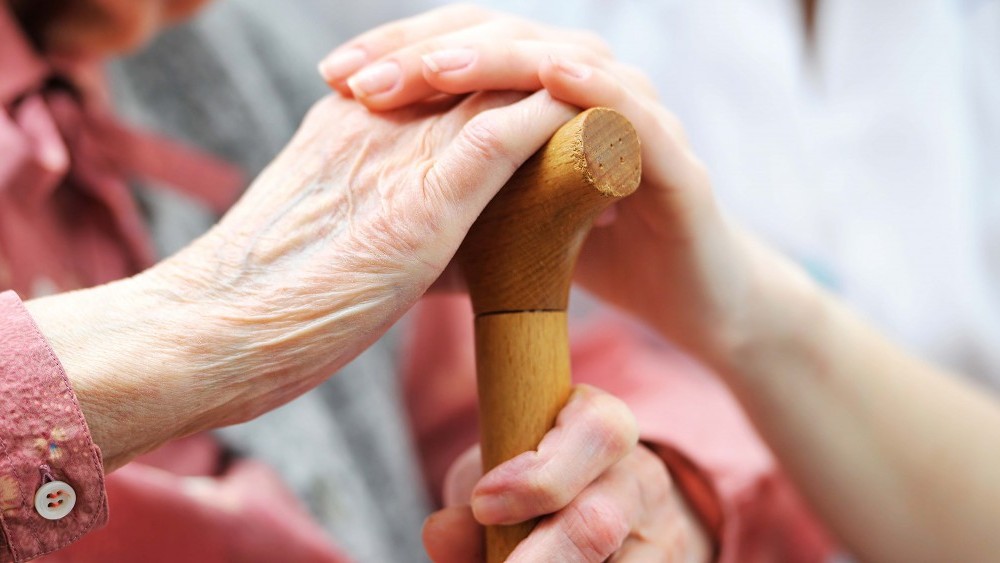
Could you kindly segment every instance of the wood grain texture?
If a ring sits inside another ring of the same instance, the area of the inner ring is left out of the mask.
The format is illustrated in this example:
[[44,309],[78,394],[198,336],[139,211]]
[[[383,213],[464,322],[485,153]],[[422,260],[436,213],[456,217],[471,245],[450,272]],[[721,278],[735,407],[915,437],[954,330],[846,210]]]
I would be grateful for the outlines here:
[[[491,468],[524,452],[535,449],[546,432],[553,427],[558,413],[567,400],[571,389],[568,347],[559,344],[568,342],[566,312],[526,312],[482,315],[475,318],[477,377],[479,389],[481,434],[484,469]],[[536,524],[534,520],[517,525],[486,527],[487,561],[491,563],[503,561]]]
[[[484,472],[526,451],[535,450],[568,398],[571,387],[566,313],[573,269],[581,247],[595,218],[611,203],[634,192],[639,183],[641,168],[639,140],[631,124],[618,113],[602,107],[585,111],[562,127],[543,148],[522,166],[478,218],[457,254],[476,315],[476,351]],[[517,525],[487,527],[487,563],[503,562],[535,525],[535,521]]]
[[633,192],[638,186],[641,172],[640,143],[632,125],[616,111],[595,107],[580,114],[557,131],[550,141],[523,165],[480,215],[457,254],[477,314],[506,311],[566,309],[573,268],[581,246],[595,218],[611,203]]

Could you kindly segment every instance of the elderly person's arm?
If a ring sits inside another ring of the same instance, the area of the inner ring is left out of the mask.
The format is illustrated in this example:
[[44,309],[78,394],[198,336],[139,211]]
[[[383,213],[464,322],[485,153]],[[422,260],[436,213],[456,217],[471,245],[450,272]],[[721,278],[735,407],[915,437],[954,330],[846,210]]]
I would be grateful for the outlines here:
[[[733,390],[810,501],[848,546],[864,559],[874,561],[987,560],[1000,551],[1000,536],[993,531],[1000,501],[1000,406],[994,398],[936,367],[919,360],[886,339],[834,297],[824,292],[799,268],[726,220],[713,198],[708,174],[694,157],[675,118],[656,102],[645,79],[608,58],[605,51],[567,42],[567,33],[472,8],[397,23],[409,33],[364,35],[334,53],[335,57],[358,48],[370,66],[344,73],[329,65],[323,67],[331,85],[352,93],[372,108],[387,109],[414,102],[436,92],[458,93],[495,88],[534,89],[544,87],[557,98],[581,107],[610,106],[622,112],[635,124],[643,142],[644,184],[636,195],[619,203],[616,224],[593,232],[580,258],[580,282],[594,293],[638,317],[712,366]],[[398,79],[390,88],[376,89],[369,70],[379,68],[383,75],[398,68]]]
[[569,108],[541,93],[520,101],[511,96],[475,96],[451,108],[439,106],[375,116],[356,103],[332,96],[316,104],[293,140],[218,225],[183,251],[138,276],[99,287],[30,301],[26,305],[65,368],[109,470],[170,439],[197,431],[246,420],[284,403],[313,387],[372,343],[419,298],[445,269],[471,223],[516,167],[573,114]]
[[336,95],[317,103],[286,150],[261,174],[237,205],[212,230],[177,255],[132,278],[102,286],[26,302],[31,318],[12,294],[5,294],[0,360],[4,431],[0,437],[0,519],[3,533],[0,561],[36,556],[61,547],[100,525],[106,517],[102,474],[175,437],[252,418],[312,388],[370,344],[412,305],[444,270],[475,217],[516,168],[575,112],[542,93],[523,99],[518,95],[482,96],[380,116]]
[[487,95],[379,116],[335,95],[316,104],[295,138],[216,227],[177,255],[136,276],[99,287],[28,301],[25,308],[11,291],[0,296],[0,406],[5,414],[0,443],[0,561],[28,559],[65,546],[102,524],[107,517],[103,474],[175,437],[253,418],[313,388],[380,336],[441,275],[473,220],[517,166],[575,112],[542,93],[525,99],[518,95]]
[[[244,199],[214,230],[179,255],[136,277],[97,288],[30,301],[26,309],[12,292],[0,296],[0,411],[4,412],[0,446],[0,561],[29,559],[65,545],[100,525],[106,517],[102,476],[134,456],[176,436],[250,418],[311,388],[373,340],[439,275],[472,220],[510,173],[572,112],[544,95],[518,104],[521,95],[448,102],[374,118],[364,108],[335,97],[318,104],[291,145],[253,185]],[[68,256],[58,237],[45,237],[47,222],[26,220],[17,212],[43,176],[63,205],[55,222],[81,241],[94,242],[80,222],[106,220],[103,207],[72,205],[77,183],[71,172],[52,173],[62,155],[84,172],[100,175],[109,153],[63,150],[60,135],[78,141],[76,113],[54,123],[45,112],[50,87],[73,106],[83,85],[64,66],[43,64],[46,56],[78,62],[139,45],[159,25],[180,17],[199,0],[149,0],[111,3],[76,0],[63,2],[12,2],[21,25],[1,16],[6,41],[27,30],[38,53],[25,41],[1,50],[4,70],[21,70],[26,79],[3,89],[1,152],[22,166],[0,166],[5,232],[39,232],[32,245],[18,248],[14,286],[24,291],[31,279],[31,249],[51,265],[63,250],[69,287],[88,282],[80,264],[95,264],[102,281],[132,268],[100,270],[113,260],[83,243],[84,256]],[[122,177],[99,177],[122,188],[107,197],[112,211],[131,210]],[[107,233],[107,247],[139,228],[136,214],[121,218],[124,229]],[[19,118],[35,110],[34,130]],[[0,264],[0,287],[12,282]]]

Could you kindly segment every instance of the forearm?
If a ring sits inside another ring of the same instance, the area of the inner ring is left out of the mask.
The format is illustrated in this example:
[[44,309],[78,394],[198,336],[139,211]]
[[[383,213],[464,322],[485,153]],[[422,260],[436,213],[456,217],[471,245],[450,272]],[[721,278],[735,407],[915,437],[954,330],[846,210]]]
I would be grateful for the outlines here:
[[287,147],[254,182],[218,225],[182,252],[137,277],[110,285],[29,302],[29,310],[66,369],[109,470],[177,435],[249,419],[289,401],[317,385],[376,340],[441,276],[472,222],[515,170],[577,111],[543,93],[527,96],[509,93],[469,95],[458,102],[376,114],[342,96],[331,95],[316,103]]
[[1000,553],[1000,537],[991,531],[1000,503],[1000,409],[996,403],[959,380],[913,357],[890,342],[833,297],[822,291],[786,262],[773,256],[757,263],[762,266],[755,310],[744,341],[735,340],[727,358],[713,361],[797,483],[841,539],[865,561],[981,560],[988,553]]
[[212,238],[203,238],[173,257],[139,275],[102,286],[29,301],[25,304],[62,364],[79,401],[94,440],[102,451],[107,472],[174,438],[230,424],[246,421],[285,403],[314,387],[369,345],[395,317],[385,320],[375,307],[385,305],[366,296],[364,275],[328,276],[332,287],[324,295],[286,289],[256,295],[238,259],[228,259]]

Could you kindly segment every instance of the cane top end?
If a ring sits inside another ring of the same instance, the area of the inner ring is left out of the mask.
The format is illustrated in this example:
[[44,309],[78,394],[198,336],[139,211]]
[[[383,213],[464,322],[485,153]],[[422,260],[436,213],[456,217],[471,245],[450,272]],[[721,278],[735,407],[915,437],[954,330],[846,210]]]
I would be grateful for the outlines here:
[[467,282],[476,314],[539,310],[566,310],[573,268],[581,246],[595,218],[609,205],[637,190],[641,174],[640,141],[631,123],[615,110],[595,107],[580,114],[557,131],[555,135],[519,169],[480,215],[459,251],[458,258]]

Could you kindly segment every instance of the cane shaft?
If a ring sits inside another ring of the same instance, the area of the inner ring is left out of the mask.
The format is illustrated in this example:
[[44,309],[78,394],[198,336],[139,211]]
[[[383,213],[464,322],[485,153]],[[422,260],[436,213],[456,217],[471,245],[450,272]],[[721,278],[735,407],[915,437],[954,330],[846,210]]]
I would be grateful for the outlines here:
[[[566,312],[519,312],[482,315],[475,319],[477,372],[479,391],[484,471],[526,451],[535,449],[544,435],[553,425],[570,392],[570,372]],[[532,521],[512,526],[492,526],[487,528],[487,562],[502,562],[532,529],[536,522]]]
[[[612,110],[598,108],[584,112],[562,127],[543,148],[522,166],[478,218],[457,254],[476,313],[476,350],[484,471],[525,452],[536,449],[567,399],[571,388],[566,313],[573,269],[581,247],[595,218],[609,205],[637,189],[640,175],[639,141],[629,121]],[[487,563],[501,563],[530,532],[535,522],[487,528]]]

